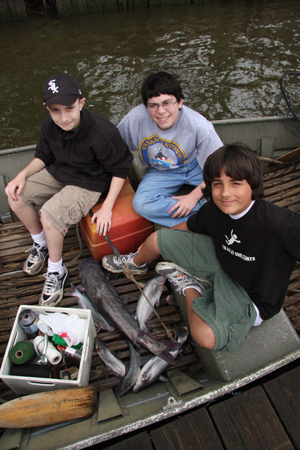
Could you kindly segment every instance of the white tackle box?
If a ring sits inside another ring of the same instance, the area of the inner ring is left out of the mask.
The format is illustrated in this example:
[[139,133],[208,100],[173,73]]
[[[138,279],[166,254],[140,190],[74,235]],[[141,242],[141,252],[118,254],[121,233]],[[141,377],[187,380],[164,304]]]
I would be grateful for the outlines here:
[[[89,384],[89,380],[94,342],[96,334],[95,328],[90,310],[72,308],[46,307],[27,305],[20,305],[15,320],[8,343],[0,371],[0,377],[5,383],[9,387],[18,395],[26,395],[45,391],[69,388]],[[28,377],[10,375],[11,366],[12,364],[9,357],[9,350],[20,341],[28,340],[27,335],[19,324],[19,316],[24,309],[30,309],[34,311],[37,317],[41,314],[61,313],[72,314],[76,314],[81,318],[86,319],[86,326],[84,340],[82,348],[82,355],[79,367],[78,375],[76,380],[67,380],[52,378]]]

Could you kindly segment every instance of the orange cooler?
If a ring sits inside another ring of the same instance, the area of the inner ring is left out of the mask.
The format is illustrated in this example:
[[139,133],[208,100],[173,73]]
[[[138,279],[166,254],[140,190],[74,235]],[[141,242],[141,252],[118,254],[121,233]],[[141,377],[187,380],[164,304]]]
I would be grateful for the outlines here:
[[[114,245],[121,254],[125,254],[135,251],[153,231],[153,223],[138,215],[133,209],[132,202],[135,192],[127,179],[114,205],[112,213],[112,225],[108,235]],[[92,218],[88,215],[79,222],[83,237],[94,259],[100,261],[103,256],[114,253],[104,236],[96,235],[96,225],[90,223]],[[94,213],[99,209],[104,200],[100,200],[92,209]]]

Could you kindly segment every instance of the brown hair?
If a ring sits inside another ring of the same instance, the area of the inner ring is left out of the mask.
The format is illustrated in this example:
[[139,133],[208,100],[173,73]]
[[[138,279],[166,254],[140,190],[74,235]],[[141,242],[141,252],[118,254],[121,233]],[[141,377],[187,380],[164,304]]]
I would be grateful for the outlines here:
[[212,195],[211,184],[214,179],[219,177],[222,168],[227,176],[235,180],[246,180],[252,188],[252,198],[257,200],[263,198],[263,176],[261,163],[256,154],[247,146],[241,143],[234,143],[225,145],[217,150],[208,157],[205,163],[203,171],[203,177],[206,187],[202,189],[204,195],[207,199],[211,199]]
[[147,106],[148,99],[153,97],[157,97],[163,94],[173,95],[179,103],[182,98],[184,98],[180,84],[178,80],[172,75],[166,72],[162,71],[161,72],[153,73],[148,76],[144,81],[142,85],[141,92],[144,105]]

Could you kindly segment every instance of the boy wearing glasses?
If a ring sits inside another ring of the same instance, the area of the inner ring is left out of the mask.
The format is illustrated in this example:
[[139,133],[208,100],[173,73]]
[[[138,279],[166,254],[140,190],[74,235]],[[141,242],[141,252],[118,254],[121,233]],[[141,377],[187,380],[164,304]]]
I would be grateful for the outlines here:
[[[172,227],[186,220],[199,209],[205,202],[202,191],[203,183],[203,168],[206,158],[217,149],[223,145],[212,124],[197,112],[183,105],[184,99],[181,87],[177,79],[164,71],[149,75],[143,83],[141,91],[143,103],[132,110],[122,119],[118,126],[121,135],[131,151],[138,149],[140,158],[143,165],[147,165],[148,169],[136,192],[133,202],[133,206],[136,212],[151,221],[167,227]],[[195,187],[190,193],[182,196],[176,196],[177,192],[185,183]]]

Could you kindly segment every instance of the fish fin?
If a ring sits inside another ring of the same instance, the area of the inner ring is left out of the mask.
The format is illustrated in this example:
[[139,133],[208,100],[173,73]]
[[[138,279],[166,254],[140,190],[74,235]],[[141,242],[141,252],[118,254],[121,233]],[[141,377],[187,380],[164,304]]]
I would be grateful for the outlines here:
[[103,318],[105,320],[100,320],[99,323],[99,330],[103,329],[102,330],[111,332],[115,331],[116,327],[109,321],[108,320]]
[[163,359],[171,365],[175,365],[175,360],[171,354],[168,352],[174,351],[180,349],[181,345],[179,342],[165,342],[164,340],[165,346],[165,348],[158,356]]
[[170,365],[174,366],[175,364],[175,360],[173,356],[166,350],[163,350],[158,356],[165,361]]
[[77,288],[81,293],[85,293],[85,289],[83,285],[82,284],[79,284],[78,286],[77,284]]
[[138,335],[138,339],[144,337],[142,336],[146,335],[152,339],[156,340],[156,337],[152,334],[150,332],[145,324],[143,324],[140,328]]
[[159,375],[161,376],[157,379],[163,382],[169,382],[169,381],[168,377],[167,377],[163,375]]
[[166,300],[167,304],[175,306],[178,306],[178,303],[174,295],[173,294],[169,294],[166,298]]
[[105,277],[107,281],[110,281],[118,278],[120,274],[118,273],[105,272]]
[[128,305],[131,299],[130,296],[122,296],[124,297],[120,297],[121,302],[125,305]]
[[177,350],[181,348],[181,343],[177,342],[168,342],[166,343],[165,341],[166,346],[166,350],[169,351],[173,351]]
[[74,293],[76,289],[76,286],[72,283],[70,282],[71,289],[69,290],[71,291],[68,291],[64,292],[64,295],[67,296],[74,296]]
[[134,319],[136,320],[135,315],[135,307],[132,305],[128,307],[127,310]]

